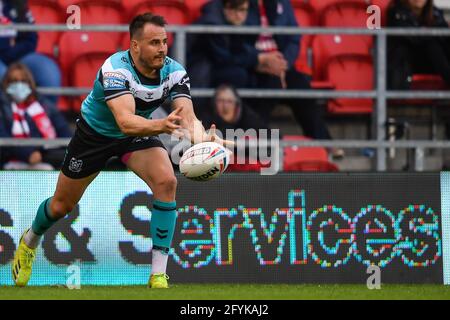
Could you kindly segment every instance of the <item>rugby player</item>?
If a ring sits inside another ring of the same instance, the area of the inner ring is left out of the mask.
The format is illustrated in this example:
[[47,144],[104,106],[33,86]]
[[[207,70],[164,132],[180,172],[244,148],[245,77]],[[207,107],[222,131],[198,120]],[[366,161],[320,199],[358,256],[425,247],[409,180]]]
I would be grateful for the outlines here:
[[[190,93],[189,78],[184,68],[174,60],[167,56],[167,35],[165,29],[166,22],[163,17],[149,13],[134,17],[130,25],[130,49],[113,54],[104,63],[98,73],[92,90],[82,104],[81,115],[77,120],[75,133],[68,146],[63,164],[53,196],[43,201],[39,207],[31,227],[22,236],[12,264],[12,276],[16,285],[25,286],[30,278],[36,250],[44,233],[59,220],[71,212],[82,196],[88,186],[104,167],[109,158],[117,155],[138,176],[148,185],[153,193],[153,202],[151,228],[150,232],[153,240],[151,274],[147,285],[152,288],[168,288],[168,277],[166,273],[167,260],[176,222],[176,203],[175,199],[177,182],[169,156],[162,143],[157,136],[162,133],[173,134],[181,138],[183,130],[188,133],[192,143],[211,141],[232,146],[233,142],[220,139],[215,133],[215,125],[208,134],[194,113]],[[163,119],[151,119],[151,114],[168,98],[172,101],[173,112]]]

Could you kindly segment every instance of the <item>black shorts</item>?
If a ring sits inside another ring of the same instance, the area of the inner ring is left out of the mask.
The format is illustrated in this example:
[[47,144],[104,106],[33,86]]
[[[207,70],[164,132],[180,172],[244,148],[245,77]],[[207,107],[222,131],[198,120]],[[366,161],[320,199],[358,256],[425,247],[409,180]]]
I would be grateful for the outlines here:
[[107,162],[111,157],[116,156],[120,158],[126,154],[134,151],[156,147],[165,147],[158,137],[154,136],[144,137],[130,137],[119,139],[107,137],[98,133],[88,125],[84,119],[80,117],[76,123],[76,131],[67,148],[62,167],[62,171],[66,176],[74,179],[78,179],[86,177],[102,170],[105,166]]

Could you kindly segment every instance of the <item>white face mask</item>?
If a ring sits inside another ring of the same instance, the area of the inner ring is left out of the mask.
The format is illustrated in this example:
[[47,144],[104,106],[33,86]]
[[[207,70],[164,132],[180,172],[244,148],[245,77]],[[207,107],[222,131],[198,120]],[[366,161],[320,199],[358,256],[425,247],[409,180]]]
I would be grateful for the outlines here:
[[20,81],[16,81],[18,82],[13,82],[9,84],[6,90],[6,91],[12,98],[16,103],[20,103],[26,100],[32,92],[32,91],[28,83]]

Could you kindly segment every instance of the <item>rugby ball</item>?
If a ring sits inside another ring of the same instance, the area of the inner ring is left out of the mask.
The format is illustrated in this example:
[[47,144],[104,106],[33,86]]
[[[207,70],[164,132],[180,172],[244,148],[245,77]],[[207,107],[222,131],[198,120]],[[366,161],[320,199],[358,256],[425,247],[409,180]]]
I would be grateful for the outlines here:
[[225,171],[230,161],[230,156],[231,152],[226,148],[221,145],[214,142],[204,142],[196,144],[188,149],[181,158],[179,164],[180,172],[187,178],[196,181],[206,181],[217,178],[219,176]]

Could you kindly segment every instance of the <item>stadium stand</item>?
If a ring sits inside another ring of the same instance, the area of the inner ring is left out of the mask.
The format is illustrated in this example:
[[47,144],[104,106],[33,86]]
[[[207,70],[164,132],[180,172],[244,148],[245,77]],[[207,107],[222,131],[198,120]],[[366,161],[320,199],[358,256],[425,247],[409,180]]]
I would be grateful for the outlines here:
[[191,23],[193,22],[200,17],[202,7],[205,4],[210,1],[208,0],[185,0],[184,2],[187,8],[188,8],[189,16],[189,21],[187,22]]
[[[366,78],[374,74],[370,49],[373,45],[373,38],[369,36],[357,35],[317,35],[313,41],[314,79],[320,83],[314,83],[313,87],[327,87],[337,90],[373,90],[373,77]],[[319,25],[327,27],[365,27],[367,18],[367,1],[353,1],[333,1],[323,2],[311,1],[311,5],[319,10]],[[328,112],[340,114],[371,113],[373,101],[369,99],[331,99],[328,103]]]
[[[64,22],[64,18],[61,14],[61,9],[57,2],[50,0],[31,0],[29,3],[30,9],[32,13],[37,24],[59,24]],[[60,35],[60,32],[38,32],[39,39],[38,44],[36,51],[43,54],[53,57],[57,57],[57,46]]]
[[[182,1],[174,0],[153,0],[147,1],[137,0],[127,1],[129,0],[121,2],[125,10],[128,20],[132,19],[135,15],[144,13],[149,12],[163,16],[169,24],[174,25],[183,25],[189,23],[189,13],[188,9]],[[168,32],[168,44],[170,48],[173,43],[174,35]]]
[[371,4],[370,3],[370,0],[309,0],[308,2],[314,9],[319,15],[319,17],[321,17],[327,9],[329,7],[338,5],[347,6],[357,6],[364,5],[367,9],[367,5]]
[[[102,34],[93,32],[67,32],[62,35],[59,46],[61,53],[59,59],[62,70],[64,70],[64,83],[73,86],[77,84],[85,84],[92,85],[92,75],[93,71],[97,72],[102,62],[98,57],[102,55],[105,57],[114,53],[117,48],[117,44],[111,41]],[[74,102],[69,102],[74,112],[79,112],[80,108],[80,98],[76,98]]]
[[[299,147],[293,146],[293,147],[284,147],[284,153],[283,170],[288,172],[291,171],[315,171],[334,172],[338,171],[338,167],[328,160],[328,153],[326,149],[322,147]],[[308,138],[303,136],[287,135],[282,138],[286,141],[299,140],[311,140]]]
[[[317,14],[314,9],[309,3],[305,2],[293,1],[292,3],[294,11],[297,21],[298,25],[302,27],[307,27],[318,26],[318,21]],[[312,75],[312,71],[311,66],[312,66],[311,47],[312,43],[313,35],[303,35],[301,39],[300,46],[300,50],[299,55],[296,61],[295,66],[297,70],[306,74]]]

